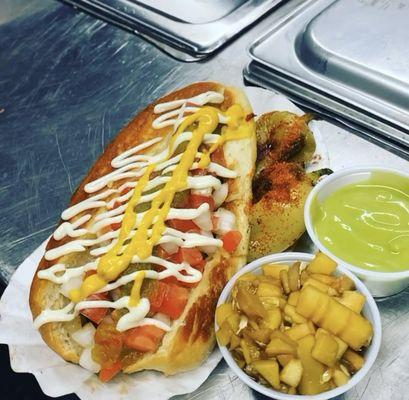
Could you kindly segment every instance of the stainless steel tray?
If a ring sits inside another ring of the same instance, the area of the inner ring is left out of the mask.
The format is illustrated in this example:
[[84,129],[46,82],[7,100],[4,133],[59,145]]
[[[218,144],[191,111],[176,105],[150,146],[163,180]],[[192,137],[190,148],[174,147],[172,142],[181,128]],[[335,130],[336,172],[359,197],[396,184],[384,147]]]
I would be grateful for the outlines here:
[[174,57],[186,61],[196,61],[206,57],[213,53],[266,13],[285,0],[177,0],[170,1],[166,0],[61,0],[98,17],[118,25],[139,35],[153,43]]
[[371,132],[372,137],[381,137],[380,142],[387,140],[394,147],[400,148],[407,153],[409,149],[409,49],[407,45],[409,38],[409,30],[406,23],[409,18],[409,4],[401,1],[389,0],[380,1],[360,0],[308,0],[275,23],[272,29],[257,39],[249,48],[250,55],[255,62],[246,68],[245,75],[249,81],[269,87],[277,87],[298,97],[303,103],[327,112],[334,117]]

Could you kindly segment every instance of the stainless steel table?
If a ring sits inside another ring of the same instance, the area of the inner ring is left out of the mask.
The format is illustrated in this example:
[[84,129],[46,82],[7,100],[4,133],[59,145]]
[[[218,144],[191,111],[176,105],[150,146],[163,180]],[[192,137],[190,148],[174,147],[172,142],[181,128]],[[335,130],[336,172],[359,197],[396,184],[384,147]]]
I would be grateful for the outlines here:
[[[139,110],[159,96],[193,81],[212,79],[234,84],[242,84],[242,69],[248,61],[246,49],[250,42],[271,26],[275,19],[303,0],[290,1],[211,59],[195,64],[185,64],[174,60],[137,37],[52,0],[3,0],[0,5],[0,278],[6,283],[15,269],[38,245],[50,235],[71,194],[92,164],[120,128]],[[379,303],[384,325],[384,340],[380,355],[372,375],[343,398],[358,400],[409,400],[409,394],[406,387],[409,382],[409,348],[406,337],[409,332],[409,289],[395,297]],[[406,161],[340,128],[327,124],[324,134],[334,169],[351,165],[370,163],[386,164],[400,168],[409,168]],[[246,387],[221,363],[206,383],[193,394],[177,397],[181,399],[253,399],[262,397]]]

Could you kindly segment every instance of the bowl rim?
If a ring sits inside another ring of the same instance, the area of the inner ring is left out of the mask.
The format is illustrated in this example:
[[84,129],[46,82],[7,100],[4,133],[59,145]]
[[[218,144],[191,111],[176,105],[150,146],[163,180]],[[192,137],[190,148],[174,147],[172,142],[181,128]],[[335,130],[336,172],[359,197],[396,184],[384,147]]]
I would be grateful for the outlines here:
[[409,172],[401,171],[394,168],[379,166],[362,166],[358,167],[347,168],[337,171],[318,182],[316,186],[310,192],[306,200],[304,208],[304,220],[307,232],[313,242],[318,248],[322,252],[324,253],[356,274],[367,277],[380,281],[393,281],[403,279],[409,277],[409,269],[402,271],[390,272],[378,271],[374,271],[366,269],[353,265],[332,253],[320,240],[314,231],[311,216],[311,206],[313,200],[323,188],[340,178],[349,175],[364,173],[370,173],[378,171],[395,174],[409,179]]
[[[280,392],[262,385],[258,383],[247,375],[236,363],[226,346],[221,346],[217,340],[217,343],[223,357],[229,366],[239,378],[242,381],[253,389],[271,398],[278,400],[326,400],[341,395],[353,387],[365,377],[374,363],[377,357],[380,348],[382,335],[381,320],[379,311],[375,301],[368,289],[352,272],[342,265],[338,265],[336,270],[351,278],[354,282],[358,291],[365,295],[367,304],[369,308],[369,319],[373,325],[374,333],[371,343],[366,352],[366,357],[364,365],[346,384],[331,390],[314,395],[293,395]],[[229,299],[231,291],[238,278],[244,274],[258,269],[263,265],[270,263],[289,262],[303,261],[310,262],[314,258],[314,254],[295,252],[286,252],[282,253],[272,254],[262,257],[251,262],[237,272],[228,282],[224,288],[218,300],[217,307],[225,302]],[[218,329],[216,318],[215,319],[215,329]]]

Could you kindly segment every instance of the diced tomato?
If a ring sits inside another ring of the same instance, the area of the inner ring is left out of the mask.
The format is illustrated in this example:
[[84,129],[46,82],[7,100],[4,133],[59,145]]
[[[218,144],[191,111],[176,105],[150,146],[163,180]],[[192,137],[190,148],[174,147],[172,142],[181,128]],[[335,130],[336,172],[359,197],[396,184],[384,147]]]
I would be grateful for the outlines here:
[[214,199],[210,196],[195,194],[190,194],[188,201],[191,208],[195,208],[196,209],[204,203],[210,204],[209,205],[210,211],[213,211],[215,208],[215,204]]
[[112,209],[114,209],[120,207],[122,204],[123,203],[119,201],[117,200],[116,200],[113,205]]
[[158,347],[154,340],[151,338],[143,335],[139,336],[135,335],[130,335],[132,336],[126,336],[125,341],[125,345],[128,347],[141,352],[152,352],[156,351]]
[[90,309],[85,309],[81,311],[82,314],[90,320],[98,325],[103,319],[109,310],[106,308],[88,308]]
[[205,264],[206,266],[206,261],[203,259],[195,265],[195,266],[193,267],[201,272],[205,271],[204,270]]
[[146,336],[153,338],[153,339],[158,341],[161,340],[166,332],[158,327],[154,325],[145,325],[138,328],[143,331]]
[[203,257],[201,251],[196,248],[184,248],[180,247],[177,253],[171,255],[170,260],[176,263],[179,263],[186,262],[193,267],[194,267],[199,264],[203,261]]
[[176,285],[170,284],[169,289],[165,295],[164,300],[160,308],[159,312],[163,313],[167,315],[174,320],[178,319],[182,313],[185,307],[188,300],[189,292],[187,288],[180,287]]
[[176,284],[166,283],[158,280],[148,296],[151,307],[151,311],[155,313],[159,312],[167,315],[173,319],[177,319],[181,315],[188,300],[189,290]]
[[97,273],[97,271],[95,270],[88,270],[85,274],[84,280],[90,276],[91,276]]
[[183,232],[187,232],[191,231],[196,232],[200,232],[200,228],[191,220],[172,219],[168,221],[170,227],[180,231]]
[[211,155],[211,161],[223,166],[227,166],[226,165],[224,154],[223,146],[219,146]]
[[122,223],[120,222],[116,223],[110,224],[111,230],[115,231],[121,228]]
[[100,371],[99,374],[99,379],[103,382],[107,382],[113,378],[121,371],[122,367],[121,363],[122,362],[118,361],[111,365],[103,367]]
[[207,174],[205,173],[207,173],[205,169],[201,168],[196,168],[198,169],[191,170],[190,172],[192,176],[203,176]]
[[151,311],[155,312],[159,312],[158,311],[163,303],[165,296],[165,295],[169,289],[168,285],[165,282],[161,281],[157,281],[152,285],[152,289],[149,295],[150,307]]
[[155,255],[158,257],[163,259],[168,260],[172,257],[172,254],[169,254],[161,245],[157,246]]
[[168,284],[180,285],[181,286],[186,286],[183,282],[179,281],[175,276],[169,276],[169,277],[162,279],[161,282]]
[[218,225],[219,221],[219,217],[218,217],[213,214],[211,218],[212,220],[213,230],[217,230]]
[[122,195],[126,194],[127,193],[133,189],[130,187],[126,187],[119,193]]
[[156,351],[159,346],[161,340],[165,333],[165,331],[153,325],[146,325],[131,329],[125,333],[125,346],[141,352],[152,352]]
[[[99,324],[100,324],[103,319],[107,314],[109,310],[108,308],[87,308],[89,309],[85,309],[81,310],[81,314],[82,314],[90,320],[98,325]],[[109,298],[108,294],[106,293],[97,293],[91,295],[86,299],[89,300],[108,300]]]
[[229,252],[229,253],[233,253],[237,248],[241,241],[242,237],[241,232],[232,230],[224,234],[221,239],[223,242],[223,248]]

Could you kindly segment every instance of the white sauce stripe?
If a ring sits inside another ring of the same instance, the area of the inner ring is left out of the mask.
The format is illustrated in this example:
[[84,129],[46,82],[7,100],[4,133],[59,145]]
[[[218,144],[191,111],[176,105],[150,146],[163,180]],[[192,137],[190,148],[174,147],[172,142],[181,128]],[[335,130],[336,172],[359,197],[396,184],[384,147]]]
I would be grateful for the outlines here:
[[[94,239],[80,239],[74,240],[49,250],[45,254],[45,259],[49,261],[55,260],[61,257],[72,253],[85,251],[87,247],[91,247],[104,242],[107,240],[117,238],[119,234],[119,230],[107,233]],[[177,219],[186,220],[192,220],[209,210],[209,206],[207,203],[203,203],[198,209],[181,209],[171,208],[165,220]],[[122,222],[123,215],[113,217],[104,219],[94,224],[90,231],[94,233],[108,226]],[[145,214],[145,212],[136,214],[136,219],[135,228],[139,225]],[[155,217],[154,222],[157,221]]]
[[58,310],[54,310],[48,309],[42,311],[35,319],[33,323],[35,328],[39,328],[46,323],[51,322],[61,322],[70,321],[74,319],[78,314],[72,311],[74,308],[74,303],[71,302],[63,308]]
[[130,311],[121,317],[118,321],[116,329],[121,332],[135,327],[139,322],[143,320],[148,313],[150,308],[150,304],[148,299],[142,298],[136,307],[129,307],[129,296],[125,296],[114,302],[104,300],[82,301],[75,305],[71,301],[65,308],[58,310],[44,310],[34,321],[34,325],[37,329],[46,323],[51,322],[64,322],[73,320],[79,314],[81,310],[93,308],[102,308],[121,309],[126,308]]
[[75,221],[71,223],[67,222],[62,223],[54,232],[53,236],[55,240],[60,240],[67,236],[72,237],[79,237],[87,233],[87,229],[76,229],[90,220],[92,215],[86,214]]
[[124,160],[137,153],[161,141],[162,140],[161,136],[156,138],[152,139],[134,147],[122,153],[113,159],[111,163],[112,167],[117,168],[119,168],[128,163],[128,162],[123,163]]
[[95,270],[97,267],[97,259],[95,261],[88,263],[83,266],[79,267],[68,268],[63,264],[57,264],[47,269],[42,270],[38,272],[38,278],[48,280],[54,283],[61,284],[68,282],[72,278],[83,275],[86,272],[90,270]]
[[63,220],[69,220],[80,213],[80,212],[84,211],[88,209],[97,208],[105,206],[105,202],[101,200],[115,193],[115,190],[111,189],[91,197],[87,198],[87,199],[76,204],[70,207],[63,212],[61,216]]
[[154,114],[161,114],[168,111],[181,107],[184,103],[198,106],[202,106],[208,103],[221,104],[224,100],[224,95],[221,93],[213,91],[208,91],[195,96],[188,99],[183,99],[162,103],[155,105],[154,110]]
[[[170,126],[174,126],[175,131],[180,123],[182,123],[185,117],[180,117],[179,109],[177,109],[162,115],[155,119],[152,125],[154,129],[159,129],[164,128]],[[191,114],[197,111],[200,107],[184,107],[185,114]],[[183,103],[182,106],[183,107],[185,103]],[[177,118],[171,118],[175,116]]]
[[162,321],[159,320],[154,318],[143,318],[143,319],[135,324],[135,328],[136,327],[140,326],[153,325],[167,332],[171,331],[171,327],[167,324]]

